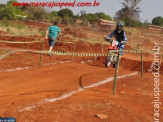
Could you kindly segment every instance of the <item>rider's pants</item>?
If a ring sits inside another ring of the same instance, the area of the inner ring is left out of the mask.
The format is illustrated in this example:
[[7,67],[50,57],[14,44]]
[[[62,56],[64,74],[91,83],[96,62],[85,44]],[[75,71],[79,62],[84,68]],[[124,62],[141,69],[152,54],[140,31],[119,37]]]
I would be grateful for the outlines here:
[[[123,50],[124,49],[124,45],[120,45],[119,50]],[[122,56],[123,52],[124,51],[120,51],[120,55]]]

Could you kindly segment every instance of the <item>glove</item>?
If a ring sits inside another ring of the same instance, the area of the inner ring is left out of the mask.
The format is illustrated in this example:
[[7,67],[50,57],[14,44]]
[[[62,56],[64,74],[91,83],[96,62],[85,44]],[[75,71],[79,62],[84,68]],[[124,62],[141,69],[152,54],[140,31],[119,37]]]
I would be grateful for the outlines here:
[[104,35],[104,39],[106,40],[107,39],[107,35]]
[[104,39],[107,41],[111,42],[111,39],[106,35],[104,35]]
[[111,42],[111,39],[109,38],[108,37],[107,41]]

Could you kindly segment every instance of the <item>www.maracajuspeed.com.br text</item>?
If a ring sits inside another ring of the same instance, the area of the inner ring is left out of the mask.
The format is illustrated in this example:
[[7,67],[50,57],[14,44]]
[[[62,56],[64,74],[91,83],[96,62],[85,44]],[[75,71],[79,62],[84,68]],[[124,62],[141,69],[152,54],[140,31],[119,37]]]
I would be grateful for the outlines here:
[[25,2],[27,3],[23,2],[15,2],[14,1],[13,6],[30,6],[41,7],[39,6],[44,7],[52,7],[50,8],[57,7],[61,7],[59,8],[66,7],[96,7],[100,5],[100,3],[95,0],[92,2],[76,2],[76,0],[72,1],[74,2],[53,2],[55,1],[49,2],[31,2],[29,3]]

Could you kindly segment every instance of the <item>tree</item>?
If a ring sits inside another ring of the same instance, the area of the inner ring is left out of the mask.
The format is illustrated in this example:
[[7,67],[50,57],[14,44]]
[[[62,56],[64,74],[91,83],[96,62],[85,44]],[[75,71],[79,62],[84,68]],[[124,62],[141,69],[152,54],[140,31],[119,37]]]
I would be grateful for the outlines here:
[[82,16],[86,15],[86,11],[84,10],[80,10],[80,16]]
[[96,22],[98,18],[95,14],[90,13],[86,15],[86,19],[90,22],[92,23]]
[[106,14],[102,12],[95,13],[95,15],[100,19],[112,20],[112,18],[108,15],[106,15]]
[[51,12],[46,14],[46,19],[47,17],[48,22],[60,21],[60,16],[58,16],[58,12],[57,11],[53,11]]
[[63,17],[61,18],[65,18],[67,16],[71,18],[74,16],[73,12],[69,9],[67,7],[66,9],[62,9],[59,11],[58,12],[58,16]]
[[26,16],[26,15],[22,10],[21,8],[17,6],[12,6],[14,5],[12,4],[17,2],[17,0],[9,0],[6,5],[0,5],[0,19],[5,19],[3,18],[10,20],[23,19],[20,17],[17,16],[19,15]]
[[73,18],[76,19],[80,19],[80,17],[78,13],[76,16],[75,14]]
[[[137,20],[130,20],[130,26],[133,27],[144,27],[144,24],[141,22]],[[129,20],[127,19],[124,20],[125,25],[128,25],[129,24]]]
[[114,19],[117,20],[123,20],[129,17],[127,17],[128,12],[128,8],[122,8],[122,9],[116,12],[116,15]]
[[13,20],[17,19],[17,14],[15,8],[14,8],[11,6],[6,6],[3,12],[3,18],[5,18],[9,20]]
[[58,16],[58,12],[56,11],[52,11],[51,14],[51,16],[57,17]]
[[121,3],[123,7],[122,9],[117,12],[116,11],[116,15],[115,19],[119,20],[123,20],[127,18],[128,20],[128,26],[129,28],[131,23],[129,22],[133,19],[135,19],[135,15],[140,12],[141,12],[139,6],[138,8],[138,3],[142,0],[123,0],[125,1]]
[[74,23],[73,22],[74,13],[69,9],[67,8],[64,9],[60,9],[62,10],[58,11],[58,17],[59,15],[62,19],[62,22],[66,24]]
[[152,24],[155,25],[163,26],[163,17],[159,16],[154,18],[153,17]]
[[11,20],[13,20],[17,19],[17,12],[21,9],[19,7],[15,7],[12,5],[14,2],[18,2],[15,0],[11,0],[9,1],[8,1],[6,6],[4,7],[1,17],[4,18]]
[[34,7],[30,6],[28,7],[24,10],[28,15],[27,19],[35,20],[40,21],[41,21],[45,20],[48,14],[44,8],[42,7]]
[[143,24],[144,24],[144,28],[147,28],[150,24],[146,19]]
[[83,21],[87,21],[86,16],[87,14],[85,10],[80,10],[80,17]]
[[0,19],[4,18],[3,17],[3,16],[4,12],[3,14],[5,7],[5,5],[0,4]]

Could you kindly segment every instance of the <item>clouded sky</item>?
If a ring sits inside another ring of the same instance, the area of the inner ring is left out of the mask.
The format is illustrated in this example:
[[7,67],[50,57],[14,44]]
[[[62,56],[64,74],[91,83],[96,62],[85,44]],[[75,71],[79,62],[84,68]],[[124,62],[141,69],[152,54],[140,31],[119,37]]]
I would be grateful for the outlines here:
[[[71,7],[70,9],[76,14],[80,12],[80,10],[84,10],[88,13],[104,12],[106,14],[111,15],[109,16],[114,17],[116,12],[122,8],[121,4],[120,3],[124,0],[97,0],[95,1],[100,2],[100,5],[97,7]],[[154,17],[161,16],[163,17],[163,0],[143,0],[139,3],[138,7],[139,6],[142,12],[140,14],[141,21],[143,22],[147,19],[150,23]],[[19,2],[50,2],[54,1],[55,2],[71,2],[75,0],[16,0]],[[81,2],[92,2],[95,0],[76,0],[76,2],[80,1]],[[56,8],[48,8],[48,10],[53,10],[57,11],[61,9],[58,7],[54,7]],[[5,3],[9,0],[0,0],[0,3]]]

